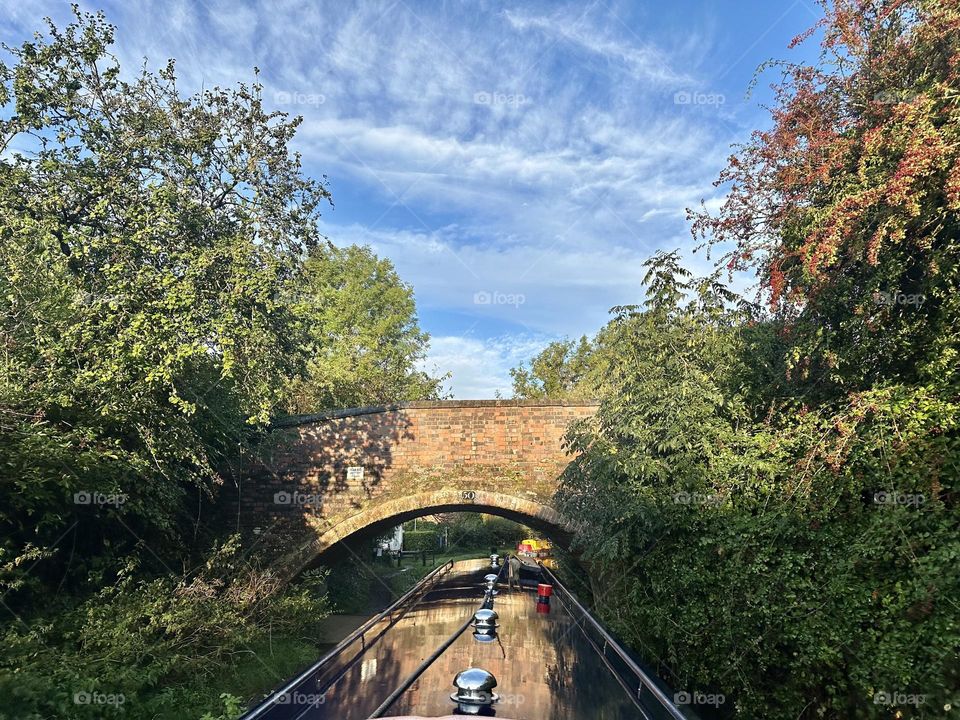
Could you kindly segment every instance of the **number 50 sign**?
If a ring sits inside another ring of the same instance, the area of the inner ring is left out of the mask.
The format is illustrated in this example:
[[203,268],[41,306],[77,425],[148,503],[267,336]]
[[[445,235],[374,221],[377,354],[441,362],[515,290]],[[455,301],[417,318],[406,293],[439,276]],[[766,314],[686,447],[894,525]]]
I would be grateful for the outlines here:
[[476,496],[475,491],[470,490],[461,491],[461,500],[467,501],[471,501],[475,500]]

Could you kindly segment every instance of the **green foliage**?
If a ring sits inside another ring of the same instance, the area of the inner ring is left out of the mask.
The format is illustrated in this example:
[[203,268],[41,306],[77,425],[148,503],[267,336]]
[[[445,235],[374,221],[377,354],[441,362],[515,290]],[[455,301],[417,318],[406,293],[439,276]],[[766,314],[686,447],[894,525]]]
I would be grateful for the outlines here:
[[[329,604],[339,613],[372,613],[387,606],[378,602],[383,591],[383,581],[378,574],[381,569],[372,562],[357,562],[354,557],[331,566],[327,593]],[[386,574],[392,574],[392,569]]]
[[304,351],[309,359],[306,374],[291,383],[289,404],[291,412],[304,413],[330,408],[354,407],[439,397],[444,378],[434,378],[415,367],[425,356],[429,336],[418,327],[412,288],[401,281],[389,260],[377,258],[368,247],[347,247],[319,246],[312,251],[306,262],[291,303],[307,339]]
[[887,717],[888,708],[872,701],[879,692],[926,695],[924,710],[938,716],[960,679],[954,652],[960,638],[960,624],[953,599],[960,591],[955,501],[960,465],[957,398],[932,387],[909,387],[893,383],[813,408],[783,394],[789,387],[767,382],[785,352],[772,323],[751,318],[748,306],[730,307],[730,294],[714,282],[694,282],[666,255],[651,261],[645,308],[622,308],[601,335],[610,350],[609,380],[597,417],[574,428],[568,437],[573,450],[581,453],[565,474],[560,500],[565,513],[583,520],[576,542],[608,587],[606,618],[681,690],[722,692],[736,705],[725,709],[740,717]]
[[481,547],[497,547],[508,546],[515,547],[517,542],[529,535],[529,530],[523,526],[511,520],[495,516],[485,516],[483,525],[487,535],[487,540]]
[[215,716],[209,712],[203,715],[199,720],[234,720],[242,715],[243,709],[243,705],[241,699],[228,693],[223,693],[219,696],[223,704],[223,712]]
[[[960,383],[957,376],[958,280],[958,78],[957,3],[915,2],[824,3],[824,60],[819,66],[786,66],[770,131],[757,132],[735,155],[719,180],[734,183],[719,217],[694,212],[694,231],[711,242],[734,242],[729,268],[758,267],[773,313],[769,316],[732,296],[714,277],[694,282],[670,255],[651,260],[644,307],[621,308],[595,341],[595,365],[603,364],[599,414],[571,429],[567,440],[578,456],[565,475],[559,502],[568,514],[583,521],[576,541],[607,589],[605,618],[680,690],[724,693],[724,713],[742,719],[945,717],[958,705],[960,628],[960,523],[956,509],[960,465]],[[883,704],[886,696],[921,698],[917,706]]]
[[525,536],[527,529],[515,522],[500,517],[475,513],[450,513],[443,516],[442,526],[446,528],[447,540],[451,548],[457,547],[467,549],[488,548],[514,545]]
[[263,111],[259,84],[209,90],[185,99],[178,91],[172,62],[156,75],[144,70],[127,82],[108,50],[115,30],[101,16],[78,12],[76,22],[7,51],[14,62],[0,66],[2,146],[30,149],[8,153],[0,163],[0,338],[4,351],[0,373],[0,577],[13,610],[30,608],[51,581],[67,591],[90,592],[114,580],[125,555],[144,545],[157,560],[156,574],[183,560],[185,540],[205,533],[206,503],[256,433],[297,387],[309,404],[378,402],[435,396],[439,381],[415,370],[428,338],[418,329],[412,293],[390,266],[366,248],[337,249],[318,242],[317,211],[330,197],[325,185],[302,176],[299,159],[288,147],[300,120]]
[[[316,635],[318,621],[327,614],[327,606],[319,591],[324,577],[316,573],[306,575],[301,583],[281,590],[278,579],[243,562],[236,540],[213,552],[205,566],[193,573],[150,580],[139,579],[138,569],[132,561],[116,581],[85,602],[34,621],[31,625],[9,625],[4,636],[5,653],[0,661],[0,697],[5,697],[5,707],[17,707],[17,718],[34,719],[53,716],[64,718],[149,717],[183,710],[178,704],[187,687],[198,684],[214,687],[226,671],[271,636]],[[206,698],[196,698],[204,707],[217,695],[211,691]],[[97,694],[114,698],[99,701],[90,697]]]
[[749,142],[739,147],[718,181],[732,184],[720,214],[693,213],[695,232],[711,243],[731,243],[735,248],[728,257],[731,267],[757,268],[771,305],[782,317],[794,342],[789,359],[794,378],[806,381],[808,394],[864,389],[883,380],[892,369],[906,382],[937,381],[957,374],[960,339],[955,321],[960,307],[960,110],[956,88],[960,70],[960,6],[937,0],[875,0],[864,2],[820,0],[824,12],[821,62],[811,65],[782,64],[783,81],[775,86],[776,101],[770,129],[755,132]]
[[[192,509],[221,482],[218,469],[236,455],[252,425],[264,423],[279,400],[283,384],[302,367],[296,316],[282,301],[302,262],[302,254],[317,243],[316,209],[330,197],[325,187],[301,175],[299,161],[287,148],[298,123],[262,109],[259,85],[209,90],[185,100],[178,94],[172,62],[156,76],[144,70],[131,81],[122,80],[116,60],[106,51],[114,35],[102,16],[77,13],[77,22],[8,51],[15,64],[0,66],[5,120],[0,121],[0,144],[28,150],[9,152],[0,163],[0,331],[4,354],[0,372],[0,519],[4,558],[14,558],[33,546],[48,554],[44,572],[66,574],[67,589],[85,584],[96,567],[95,558],[123,555],[142,540],[158,555],[177,552]],[[117,502],[77,504],[75,493],[115,495]],[[29,581],[25,580],[7,603],[27,607]]]
[[423,518],[415,518],[417,519],[407,521],[403,523],[404,531],[423,530],[435,530],[440,526],[437,522]]
[[[222,533],[208,524],[217,488],[273,414],[286,408],[291,387],[317,388],[324,402],[353,401],[364,385],[378,398],[403,399],[432,395],[439,382],[413,370],[427,340],[417,326],[412,294],[388,264],[361,247],[336,250],[321,244],[316,222],[329,193],[325,184],[303,176],[299,157],[288,148],[301,120],[264,111],[258,82],[181,97],[172,60],[157,73],[123,74],[109,50],[115,30],[103,17],[74,10],[76,21],[6,50],[0,74],[0,379],[0,582],[6,620],[0,657],[0,718],[13,707],[16,717],[183,717],[184,708],[234,717],[239,696],[292,672],[306,645],[295,636],[312,630],[325,611],[316,577],[284,592],[273,577],[236,556],[233,543],[211,555],[206,540]],[[263,677],[260,646],[287,646],[277,674]],[[123,694],[125,703],[76,703],[73,693]]]
[[404,537],[403,542],[404,546],[404,550],[417,551],[425,550],[428,551],[436,551],[439,547],[439,533],[435,530],[419,530],[413,531],[404,531]]
[[531,361],[529,370],[522,366],[510,369],[510,373],[513,380],[513,392],[515,397],[525,399],[554,398],[559,399],[587,399],[592,398],[593,387],[596,382],[596,377],[592,370],[591,361],[595,358],[591,344],[584,335],[576,344],[571,340],[552,342]]

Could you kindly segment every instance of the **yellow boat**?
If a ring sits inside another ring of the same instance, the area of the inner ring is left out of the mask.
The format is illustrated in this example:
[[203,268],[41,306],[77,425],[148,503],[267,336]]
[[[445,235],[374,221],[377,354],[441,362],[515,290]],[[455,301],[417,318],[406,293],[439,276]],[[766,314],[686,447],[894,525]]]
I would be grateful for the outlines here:
[[547,567],[552,568],[556,568],[556,562],[553,556],[553,546],[550,541],[536,538],[527,538],[519,542],[517,546],[517,555],[522,558],[528,558],[542,562]]

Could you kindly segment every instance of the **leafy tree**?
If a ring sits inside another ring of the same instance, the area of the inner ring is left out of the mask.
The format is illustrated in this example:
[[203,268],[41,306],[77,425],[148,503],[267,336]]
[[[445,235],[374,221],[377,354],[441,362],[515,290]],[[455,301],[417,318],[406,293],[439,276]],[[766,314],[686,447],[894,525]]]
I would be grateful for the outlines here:
[[713,242],[729,242],[737,246],[728,259],[731,268],[759,270],[772,307],[784,317],[794,338],[793,374],[830,393],[833,386],[857,389],[887,377],[956,382],[958,335],[955,320],[960,310],[960,98],[956,90],[960,65],[960,9],[955,2],[936,0],[842,0],[832,3],[824,2],[822,58],[818,65],[783,65],[784,81],[777,86],[772,128],[758,132],[733,155],[717,183],[730,183],[730,191],[719,215],[692,212],[695,233]]
[[444,378],[434,378],[415,367],[425,356],[429,336],[418,327],[413,289],[401,281],[389,260],[377,258],[369,247],[345,247],[317,246],[307,260],[291,306],[296,313],[306,339],[305,353],[309,359],[305,374],[291,382],[290,411],[302,413],[329,408],[353,407],[439,397]]
[[443,535],[450,548],[459,548],[465,550],[481,550],[485,552],[492,547],[501,547],[505,545],[514,545],[529,534],[529,529],[517,523],[502,517],[477,513],[445,513],[437,517],[440,521],[436,529],[439,535]]
[[[287,145],[299,122],[262,109],[259,85],[209,90],[184,100],[177,90],[172,61],[157,76],[145,71],[126,81],[108,48],[115,32],[102,16],[77,12],[77,20],[62,30],[50,24],[47,36],[7,49],[14,63],[0,65],[0,97],[5,119],[0,122],[0,146],[7,150],[0,164],[0,334],[5,356],[0,375],[0,463],[3,467],[0,501],[3,559],[24,570],[16,559],[24,548],[70,556],[75,577],[84,579],[92,556],[124,552],[142,540],[158,554],[177,549],[176,539],[191,506],[219,482],[218,467],[235,455],[248,427],[265,422],[281,397],[283,384],[302,367],[298,321],[283,299],[298,274],[304,252],[317,244],[316,216],[329,195],[326,187],[303,176]],[[31,576],[52,575],[57,565],[46,563]],[[102,506],[89,494],[97,491],[115,500]],[[16,605],[28,596],[7,598]]]
[[553,342],[532,359],[529,370],[522,365],[510,370],[513,383],[514,396],[521,399],[562,398],[570,399],[591,397],[591,367],[592,345],[585,335],[579,341],[565,340]]
[[[316,622],[326,613],[321,577],[309,574],[297,585],[282,588],[273,573],[261,570],[235,537],[208,552],[207,503],[232,463],[287,400],[291,384],[306,373],[319,386],[328,372],[352,391],[367,381],[380,393],[427,394],[437,382],[411,370],[427,339],[416,326],[412,295],[388,265],[360,247],[337,251],[322,247],[315,220],[330,196],[325,184],[305,177],[289,145],[300,121],[263,110],[259,83],[180,96],[172,61],[156,75],[145,70],[127,79],[108,50],[115,33],[102,14],[83,14],[74,6],[75,22],[7,50],[8,62],[0,64],[0,422],[0,636],[0,718],[182,717],[216,710],[235,717],[249,688],[236,679],[246,672],[268,684],[316,656]],[[123,695],[131,705],[77,704],[74,694],[95,689]],[[272,650],[275,642],[283,648],[269,668],[244,665],[255,647]],[[355,366],[342,360],[353,350],[365,357]]]
[[[823,58],[818,66],[786,66],[771,126],[738,150],[719,180],[732,185],[719,217],[693,212],[694,232],[710,242],[734,242],[729,269],[758,269],[772,310],[769,316],[736,301],[712,278],[694,281],[666,255],[652,262],[646,306],[622,309],[601,335],[606,366],[598,416],[572,429],[568,441],[579,454],[565,476],[560,501],[569,514],[582,520],[581,548],[616,589],[605,615],[679,689],[723,692],[726,714],[747,718],[946,717],[958,702],[960,626],[955,598],[960,592],[956,482],[960,474],[956,358],[958,314],[956,86],[960,16],[956,2],[894,1],[824,3]],[[919,707],[885,705],[887,695],[921,697]]]
[[751,401],[768,376],[759,367],[777,368],[777,346],[770,326],[750,323],[750,306],[729,307],[732,294],[716,281],[695,281],[679,264],[677,253],[659,254],[648,262],[646,305],[614,308],[615,316],[599,335],[597,352],[608,358],[600,410],[595,418],[578,426],[572,434],[575,449],[587,452],[571,466],[561,499],[569,515],[590,520],[581,527],[580,538],[594,558],[620,563],[626,541],[643,545],[660,530],[667,516],[646,503],[657,493],[682,492],[706,496],[718,491],[712,484],[715,473],[724,479],[725,486],[747,492],[766,462],[763,447],[745,430],[765,408]]
[[960,592],[956,517],[951,500],[958,469],[957,402],[941,400],[922,388],[880,388],[852,396],[845,408],[813,407],[775,395],[766,378],[783,366],[778,324],[756,319],[713,280],[695,281],[667,255],[651,261],[646,305],[620,309],[603,333],[610,365],[597,416],[572,427],[567,439],[576,457],[566,471],[558,498],[562,511],[580,521],[576,543],[605,591],[599,600],[605,618],[678,690],[722,693],[729,699],[724,711],[741,718],[888,717],[888,707],[873,701],[879,692],[926,696],[924,710],[938,716],[956,697],[957,607],[948,599]]
[[[178,93],[172,61],[157,76],[145,71],[126,81],[108,50],[115,29],[102,16],[76,10],[76,22],[7,50],[12,62],[0,64],[0,320],[0,585],[4,616],[0,660],[0,717],[36,718],[125,716],[130,706],[78,704],[73,693],[102,689],[123,696],[148,717],[183,717],[184,708],[212,709],[216,692],[197,692],[229,676],[251,644],[272,641],[271,630],[294,637],[310,633],[326,611],[313,578],[287,591],[249,562],[234,540],[208,554],[191,546],[203,519],[202,499],[214,493],[222,468],[280,403],[283,387],[304,365],[299,319],[286,302],[308,250],[317,245],[316,216],[329,191],[301,174],[299,159],[287,149],[298,122],[262,110],[259,85],[213,90],[185,99]],[[176,686],[194,683],[193,694]]]

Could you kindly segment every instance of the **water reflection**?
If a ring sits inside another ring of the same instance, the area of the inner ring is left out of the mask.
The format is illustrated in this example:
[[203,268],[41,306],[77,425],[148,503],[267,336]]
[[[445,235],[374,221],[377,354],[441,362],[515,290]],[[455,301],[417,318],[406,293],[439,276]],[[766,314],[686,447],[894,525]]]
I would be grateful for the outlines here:
[[[483,667],[497,677],[500,701],[495,707],[495,716],[515,720],[569,720],[585,718],[592,720],[622,720],[642,717],[628,695],[607,670],[555,597],[549,613],[537,613],[534,593],[502,590],[494,602],[499,625],[494,642],[477,642],[468,628],[391,707],[387,715],[441,716],[454,713],[452,682],[457,673],[469,667]],[[391,628],[387,620],[367,633],[366,650],[347,653],[302,691],[322,694],[322,702],[295,708],[285,717],[307,720],[351,720],[365,718],[426,658],[479,608],[483,598],[483,576],[489,572],[489,561],[460,562],[448,578]]]

